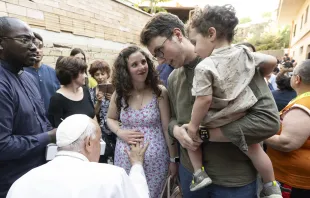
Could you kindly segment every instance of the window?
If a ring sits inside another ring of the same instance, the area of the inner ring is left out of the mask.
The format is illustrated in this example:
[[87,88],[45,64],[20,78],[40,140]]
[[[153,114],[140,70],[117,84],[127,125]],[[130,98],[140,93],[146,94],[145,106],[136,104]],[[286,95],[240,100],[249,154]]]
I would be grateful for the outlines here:
[[294,58],[295,54],[295,51],[293,51],[292,55]]
[[294,27],[293,35],[295,38],[296,32],[297,24],[295,24]]
[[309,6],[307,6],[305,16],[305,22],[303,23],[307,23],[308,14]]
[[300,28],[301,30],[302,28],[304,15],[302,15]]
[[300,51],[299,55],[302,55],[303,53],[303,47],[304,46],[300,47]]

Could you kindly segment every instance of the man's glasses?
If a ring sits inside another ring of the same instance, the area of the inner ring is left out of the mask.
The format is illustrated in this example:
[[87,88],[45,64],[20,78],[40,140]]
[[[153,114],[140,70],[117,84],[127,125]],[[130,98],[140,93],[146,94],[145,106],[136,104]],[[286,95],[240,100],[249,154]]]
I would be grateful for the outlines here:
[[164,41],[161,45],[162,46],[160,46],[154,50],[154,59],[157,60],[159,59],[157,58],[164,59],[164,52],[162,51],[164,46],[164,45],[168,39],[170,39],[173,35],[173,31]]
[[3,39],[7,39],[19,41],[21,43],[27,45],[33,44],[37,46],[37,45],[41,45],[40,44],[35,37],[14,37],[16,38],[10,37],[0,37]]

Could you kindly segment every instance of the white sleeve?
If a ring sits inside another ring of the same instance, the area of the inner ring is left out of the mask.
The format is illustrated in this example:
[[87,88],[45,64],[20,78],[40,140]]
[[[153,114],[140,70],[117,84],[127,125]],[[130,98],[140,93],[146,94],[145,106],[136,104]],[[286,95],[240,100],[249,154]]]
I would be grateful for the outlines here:
[[132,165],[129,176],[124,171],[122,187],[124,195],[126,195],[126,198],[149,198],[149,190],[147,184],[147,183],[142,165],[137,164],[133,166]]
[[145,175],[143,167],[139,164],[134,164],[136,165],[133,165],[130,171],[129,178],[130,176],[131,181],[132,181],[134,186],[139,193],[139,197],[144,198],[148,198],[149,196],[149,191]]

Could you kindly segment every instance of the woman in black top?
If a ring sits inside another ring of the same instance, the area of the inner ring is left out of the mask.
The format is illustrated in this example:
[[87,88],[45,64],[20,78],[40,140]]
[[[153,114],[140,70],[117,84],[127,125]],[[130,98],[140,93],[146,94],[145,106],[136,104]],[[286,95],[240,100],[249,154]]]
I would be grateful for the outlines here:
[[56,74],[58,79],[63,86],[57,91],[55,95],[51,97],[48,113],[48,117],[53,127],[57,128],[60,123],[67,117],[74,114],[85,114],[91,118],[95,118],[95,112],[94,108],[89,91],[85,86],[85,81],[87,65],[83,60],[77,58],[71,57],[63,57],[56,65]]

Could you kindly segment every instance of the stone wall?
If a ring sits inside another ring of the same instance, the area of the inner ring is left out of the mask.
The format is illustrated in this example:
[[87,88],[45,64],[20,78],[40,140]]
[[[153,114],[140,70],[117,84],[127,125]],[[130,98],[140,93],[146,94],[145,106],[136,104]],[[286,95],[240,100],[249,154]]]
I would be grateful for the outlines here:
[[54,67],[56,61],[59,56],[68,56],[72,48],[78,47],[84,50],[87,56],[87,62],[90,63],[95,60],[103,59],[112,64],[116,54],[123,48],[131,44],[139,44],[139,35],[141,30],[150,17],[150,15],[125,4],[118,0],[0,0],[0,16],[10,16],[19,18],[29,24],[35,32],[40,33],[44,40],[44,57],[43,62]]

